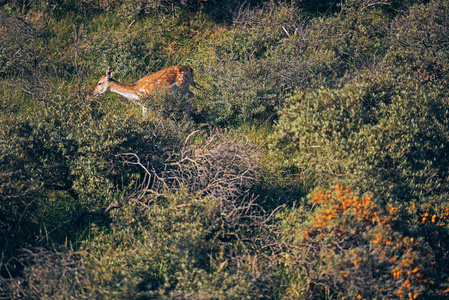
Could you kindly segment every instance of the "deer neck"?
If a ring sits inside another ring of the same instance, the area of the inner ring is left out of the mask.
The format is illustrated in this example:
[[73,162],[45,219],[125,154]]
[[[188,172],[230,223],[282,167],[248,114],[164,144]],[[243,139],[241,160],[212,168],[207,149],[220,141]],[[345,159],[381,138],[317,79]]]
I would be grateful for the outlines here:
[[110,80],[110,82],[109,87],[110,91],[117,93],[130,100],[138,100],[139,98],[138,92],[135,89],[135,84],[123,84],[113,80]]

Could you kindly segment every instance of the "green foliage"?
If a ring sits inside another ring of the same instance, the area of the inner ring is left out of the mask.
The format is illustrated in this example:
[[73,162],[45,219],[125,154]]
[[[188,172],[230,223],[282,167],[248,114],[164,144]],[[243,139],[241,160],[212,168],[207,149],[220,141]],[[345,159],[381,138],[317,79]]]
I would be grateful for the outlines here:
[[108,66],[117,74],[128,81],[123,83],[132,83],[138,80],[139,74],[142,78],[147,71],[148,73],[157,66],[163,65],[159,61],[159,59],[156,54],[161,50],[157,37],[143,32],[138,32],[138,34],[125,32],[126,33],[110,32],[105,31],[100,35],[96,34],[91,37],[92,42],[88,48],[87,55],[92,56],[93,60],[98,67],[103,76]]
[[449,67],[448,62],[449,45],[448,40],[448,23],[449,3],[446,1],[437,1],[424,5],[418,5],[412,6],[407,14],[396,19],[393,23],[389,38],[390,43],[394,46],[385,57],[385,67],[397,74],[409,74],[424,83],[447,79]]
[[152,205],[146,209],[134,204],[127,209],[127,213],[116,220],[106,232],[98,234],[95,240],[82,247],[82,253],[86,253],[87,263],[94,272],[92,276],[96,278],[93,293],[105,293],[106,297],[139,297],[181,299],[230,299],[259,296],[250,280],[251,275],[227,265],[234,246],[229,243],[218,243],[211,238],[217,225],[215,221],[220,213],[218,203],[207,197],[191,196],[182,191],[181,193],[151,199]]
[[[35,249],[25,253],[18,264],[8,259],[1,261],[2,272],[16,275],[0,280],[1,292],[8,296],[47,297],[58,295],[65,297],[90,298],[99,295],[129,297],[136,294],[151,297],[210,297],[223,299],[242,298],[258,298],[261,292],[253,280],[260,275],[246,272],[252,268],[251,250],[242,244],[241,239],[258,241],[256,230],[263,232],[263,216],[257,213],[257,207],[248,196],[248,192],[257,181],[258,169],[253,147],[213,135],[205,148],[198,149],[198,145],[185,138],[189,125],[161,118],[152,122],[139,120],[130,116],[122,117],[102,111],[95,102],[85,103],[86,108],[70,101],[63,101],[32,116],[5,118],[2,124],[2,170],[1,211],[4,246],[15,247],[14,241],[21,243],[25,238],[50,239],[52,243],[59,243],[73,235],[69,242],[78,243],[77,239],[86,239],[75,258],[68,263],[58,263],[59,253],[38,253],[36,262],[32,264]],[[83,232],[87,214],[106,215],[107,207],[125,206],[124,213],[114,215],[107,228],[100,222],[92,224],[88,234]],[[57,278],[62,273],[66,274],[63,278],[77,278],[84,285],[68,286]],[[241,261],[239,269],[233,264],[224,269],[233,258]],[[34,286],[39,278],[45,278],[46,285]],[[55,263],[59,267],[48,273],[44,270]],[[36,287],[31,290],[17,284],[21,282]],[[87,264],[81,266],[76,262],[83,258]],[[180,191],[172,195],[168,190]],[[111,258],[115,267],[110,269]]]
[[294,5],[280,4],[270,2],[258,9],[242,9],[234,20],[235,25],[240,23],[242,27],[234,26],[227,35],[214,43],[213,53],[214,59],[202,58],[197,73],[207,74],[207,90],[200,95],[208,121],[215,124],[237,124],[263,121],[276,119],[278,110],[283,107],[285,97],[292,91],[293,87],[302,84],[307,75],[297,71],[305,69],[303,62],[297,58],[298,53],[295,46],[301,43],[300,39],[304,33],[304,21],[301,17],[299,11]]
[[[209,122],[217,124],[227,124],[245,121],[269,119],[274,117],[278,108],[280,107],[280,100],[276,93],[277,88],[274,81],[269,80],[273,73],[267,72],[267,69],[261,67],[260,61],[253,60],[244,63],[236,62],[232,62],[225,59],[210,67],[209,72],[215,80],[211,82],[211,86],[207,94],[203,93],[201,97],[207,97],[208,101],[207,105],[204,109],[208,112],[208,118]],[[233,68],[229,68],[230,64]]]
[[[91,230],[95,237],[82,245],[74,258],[43,251],[30,255],[31,251],[24,253],[20,262],[24,264],[24,277],[12,282],[7,291],[12,298],[23,296],[34,298],[59,295],[65,298],[90,299],[98,297],[107,298],[136,298],[143,297],[150,299],[254,299],[262,297],[254,283],[254,274],[248,271],[251,261],[236,257],[234,253],[243,245],[242,243],[218,242],[212,238],[218,225],[215,221],[220,215],[219,204],[210,197],[192,196],[183,192],[160,197],[150,197],[152,205],[146,209],[138,204],[129,205],[123,214],[116,215],[108,229],[101,229],[93,224]],[[233,258],[241,260],[241,265],[237,269],[232,263]],[[38,278],[46,278],[45,284],[36,285]],[[66,284],[75,278],[76,284]],[[23,285],[31,285],[34,289],[28,289]],[[34,264],[27,261],[34,259]],[[76,263],[83,261],[82,265]]]
[[310,83],[315,89],[324,86],[334,87],[343,85],[354,76],[361,73],[376,70],[378,57],[382,57],[388,47],[385,41],[386,27],[391,17],[382,10],[382,5],[371,1],[346,1],[340,13],[327,18],[316,18],[312,20],[308,36],[313,37],[306,45],[306,56],[310,64],[310,68],[314,75]]
[[[393,0],[301,1],[98,0],[70,1],[2,1],[0,12],[0,298],[155,298],[162,299],[349,298],[446,298],[449,270],[448,110],[448,1]],[[150,114],[142,118],[139,107],[112,92],[93,99],[88,95],[99,76],[110,66],[121,83],[132,83],[150,73],[178,63],[193,67],[197,85],[190,118],[184,115],[187,98],[160,91],[143,100]]]
[[[157,133],[158,128],[151,123],[140,121],[132,117],[122,118],[112,114],[105,114],[100,110],[96,109],[94,103],[83,103],[87,106],[83,108],[69,101],[63,101],[31,116],[19,117],[11,115],[4,117],[1,123],[1,148],[2,188],[1,192],[2,198],[1,212],[4,229],[16,233],[24,230],[33,235],[37,234],[41,226],[49,222],[53,224],[51,230],[61,222],[66,221],[78,210],[99,208],[125,193],[134,180],[132,169],[129,174],[123,173],[126,167],[120,163],[119,154],[138,150],[146,160],[158,160],[162,158],[164,149],[170,145],[169,140],[175,141],[177,135],[167,136],[167,140]],[[46,211],[49,207],[44,198],[51,198],[66,213],[56,217]],[[53,193],[66,192],[74,202],[66,205],[67,199],[60,194]],[[154,136],[149,136],[145,133],[151,128],[156,131]]]
[[[416,80],[409,78],[397,78],[383,75],[366,76],[340,89],[325,89],[307,93],[301,93],[292,98],[289,107],[282,113],[277,131],[273,136],[274,145],[293,159],[300,170],[317,178],[319,185],[328,182],[342,182],[363,192],[372,192],[382,208],[388,203],[398,206],[402,219],[407,221],[399,225],[398,230],[404,234],[422,238],[424,243],[419,244],[426,251],[430,251],[434,257],[445,257],[448,252],[448,245],[439,239],[448,235],[447,223],[428,223],[423,227],[421,214],[440,216],[447,208],[448,192],[446,182],[449,174],[447,172],[449,142],[448,129],[449,111],[445,97],[446,89],[435,85],[420,85]],[[436,268],[435,282],[442,284],[447,276],[445,269]],[[439,238],[434,239],[428,232],[436,232]],[[420,214],[413,208],[420,207]],[[441,265],[446,266],[447,262],[440,261]]]
[[[433,85],[427,86],[419,85],[417,81],[410,78],[398,78],[377,75],[363,77],[339,89],[330,90],[326,89],[305,93],[300,93],[290,99],[290,105],[282,114],[277,131],[273,136],[274,145],[291,155],[301,169],[308,170],[315,166],[314,172],[320,175],[323,182],[330,177],[355,173],[359,176],[359,169],[365,170],[370,178],[381,176],[378,182],[395,182],[394,186],[402,186],[410,180],[409,192],[419,190],[421,195],[426,190],[433,194],[447,175],[444,168],[448,158],[444,149],[448,148],[447,129],[447,117],[448,111],[444,97],[445,88]],[[385,192],[386,198],[394,197],[407,198],[403,193],[388,188]],[[427,186],[428,182],[423,178],[430,178],[436,181],[434,186]],[[385,186],[375,184],[376,189],[382,190]]]

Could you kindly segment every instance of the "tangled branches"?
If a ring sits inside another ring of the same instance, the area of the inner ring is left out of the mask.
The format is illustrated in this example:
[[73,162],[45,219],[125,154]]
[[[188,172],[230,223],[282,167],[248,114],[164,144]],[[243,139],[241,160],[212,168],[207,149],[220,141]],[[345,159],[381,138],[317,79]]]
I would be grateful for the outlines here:
[[211,197],[219,203],[222,224],[218,230],[222,239],[233,239],[238,238],[236,232],[241,232],[242,226],[248,230],[259,228],[260,222],[267,222],[267,214],[257,203],[257,197],[251,194],[251,190],[259,180],[261,171],[260,163],[257,158],[257,148],[241,137],[229,138],[222,132],[214,132],[200,145],[191,141],[191,137],[198,132],[194,132],[186,138],[183,146],[179,152],[172,153],[166,162],[158,165],[142,162],[135,153],[126,153],[121,155],[125,163],[139,167],[142,172],[141,181],[136,187],[135,191],[128,198],[147,206],[152,198],[147,195],[160,196],[166,191],[177,192],[185,189],[191,194],[199,194]]
[[[88,297],[84,292],[84,287],[90,284],[83,261],[66,254],[58,253],[41,248],[33,248],[32,250],[25,248],[21,248],[15,256],[7,257],[4,252],[0,258],[0,268],[2,275],[0,278],[0,297],[7,295],[12,298],[19,299],[58,298],[66,298],[69,294],[73,295],[78,299],[88,299]],[[18,270],[24,270],[20,274],[16,274]]]

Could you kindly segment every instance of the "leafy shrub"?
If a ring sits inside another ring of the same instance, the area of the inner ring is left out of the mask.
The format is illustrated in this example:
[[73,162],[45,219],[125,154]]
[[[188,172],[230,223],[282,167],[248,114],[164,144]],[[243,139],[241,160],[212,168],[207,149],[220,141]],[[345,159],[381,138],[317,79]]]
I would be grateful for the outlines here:
[[409,74],[424,83],[429,82],[433,82],[447,78],[449,67],[447,63],[449,50],[448,32],[449,24],[449,4],[445,1],[433,1],[426,5],[422,4],[412,5],[406,15],[397,17],[392,24],[388,39],[392,46],[391,50],[387,52],[383,63],[388,70],[397,74]]
[[200,73],[207,84],[199,96],[203,105],[202,113],[207,114],[207,120],[214,124],[236,124],[244,122],[274,120],[277,116],[277,111],[283,107],[285,95],[291,92],[294,86],[301,84],[306,76],[302,62],[298,57],[297,45],[302,43],[304,31],[304,20],[295,6],[276,2],[267,2],[259,8],[243,8],[236,13],[233,26],[226,36],[214,41],[212,50],[214,57],[212,61],[208,58],[201,57],[197,73]]
[[152,204],[145,208],[137,203],[126,208],[127,213],[118,216],[107,231],[96,234],[95,240],[87,243],[82,247],[84,253],[90,253],[84,257],[96,283],[91,286],[91,295],[98,293],[123,297],[144,297],[160,299],[196,299],[200,298],[227,299],[239,298],[249,296],[258,298],[257,288],[251,281],[252,275],[236,267],[231,260],[234,247],[231,243],[221,242],[213,237],[215,228],[220,225],[215,222],[220,215],[218,203],[209,197],[193,196],[183,192],[155,197],[149,196],[146,200]]
[[[121,202],[123,211],[115,213],[111,210],[111,218],[108,227],[102,227],[92,224],[90,231],[91,239],[86,240],[76,254],[76,262],[83,261],[85,268],[76,276],[81,276],[80,281],[86,283],[84,287],[74,286],[71,290],[63,289],[53,292],[61,283],[31,264],[12,279],[4,282],[4,290],[9,293],[52,296],[59,293],[66,297],[77,295],[78,298],[109,297],[192,298],[202,297],[215,299],[258,298],[265,292],[264,282],[274,275],[254,272],[255,264],[266,264],[260,255],[254,256],[261,242],[267,235],[266,218],[248,193],[257,180],[257,164],[253,157],[254,148],[249,145],[243,145],[237,140],[227,140],[224,135],[214,134],[203,149],[199,144],[186,141],[181,149],[173,147],[163,163],[153,160],[144,152],[122,153],[116,163],[120,162],[129,168],[122,167],[122,178],[139,173],[138,169],[146,169],[137,181],[136,190],[127,197],[127,202],[120,200],[121,196],[116,194],[106,200]],[[17,282],[32,283],[40,277],[48,283],[31,291],[21,286],[12,289]],[[91,180],[86,180],[82,187],[93,186]],[[96,176],[106,174],[94,168]],[[104,187],[95,185],[98,194]],[[144,179],[147,174],[148,183],[140,184]],[[229,146],[234,151],[224,151]],[[120,193],[126,193],[127,189],[122,189]],[[68,267],[68,275],[73,270]],[[47,203],[45,197],[41,203]],[[62,264],[61,272],[66,268]],[[45,265],[55,261],[49,260]],[[120,143],[126,145],[129,141]],[[90,207],[96,207],[93,202]],[[117,185],[110,187],[116,189]]]
[[[410,77],[398,78],[382,75],[366,76],[340,89],[329,90],[325,89],[307,93],[301,93],[293,97],[288,108],[283,111],[277,130],[273,136],[273,145],[291,157],[301,171],[318,180],[317,184],[323,185],[327,183],[342,182],[363,192],[373,192],[373,197],[381,208],[386,208],[388,203],[397,207],[403,222],[397,230],[404,235],[422,239],[420,246],[424,252],[430,251],[435,259],[435,276],[432,280],[437,284],[445,283],[448,274],[444,269],[447,264],[448,243],[446,243],[448,234],[447,222],[435,222],[443,217],[447,208],[449,193],[446,182],[449,174],[447,169],[449,148],[448,123],[448,110],[446,98],[446,90],[443,86],[423,85]],[[428,221],[429,216],[433,216],[433,222]]]
[[[368,194],[359,197],[348,188],[338,185],[329,191],[318,189],[309,196],[311,203],[319,205],[304,222],[294,213],[287,213],[282,216],[284,233],[288,242],[288,250],[284,256],[285,276],[293,276],[292,284],[285,289],[286,296],[310,299],[326,295],[326,297],[345,297],[365,299],[413,299],[425,295],[439,295],[438,291],[430,289],[434,282],[428,273],[432,268],[432,256],[422,252],[419,246],[420,240],[402,234],[394,229],[403,221],[397,207],[390,205],[386,208],[378,206],[377,201]],[[303,282],[298,287],[294,284],[298,282]]]
[[267,81],[263,79],[272,75],[266,69],[260,68],[260,62],[255,60],[243,63],[235,62],[225,60],[214,65],[206,66],[209,69],[204,70],[208,76],[212,76],[215,80],[211,82],[211,87],[206,91],[202,93],[201,97],[205,97],[208,101],[203,109],[208,116],[208,121],[213,124],[233,124],[241,122],[273,117],[279,104],[278,94],[273,91],[276,89],[272,81]]
[[[329,176],[346,176],[366,167],[372,175],[376,174],[375,169],[379,170],[378,175],[383,174],[383,180],[398,182],[404,182],[404,178],[396,178],[403,172],[392,171],[397,168],[403,170],[410,168],[411,178],[419,176],[416,172],[431,162],[426,159],[434,160],[430,169],[437,170],[441,180],[445,179],[444,167],[446,160],[447,135],[445,129],[447,125],[447,112],[444,88],[437,86],[423,86],[411,78],[400,78],[376,75],[363,77],[339,89],[322,89],[315,92],[299,93],[291,99],[289,105],[282,113],[277,130],[272,137],[273,145],[292,155],[294,160],[303,170],[314,169],[315,174],[319,174],[324,183]],[[398,175],[393,176],[391,172]]]
[[383,56],[388,47],[384,40],[386,33],[386,28],[391,17],[382,10],[384,3],[368,1],[345,1],[340,13],[327,18],[316,18],[312,20],[307,32],[308,41],[304,50],[304,59],[309,62],[310,70],[313,75],[309,85],[316,89],[323,86],[334,87],[343,85],[356,76],[365,72],[374,72],[378,70],[379,57]]
[[153,123],[140,121],[132,117],[123,118],[114,114],[106,114],[97,108],[95,102],[85,103],[86,107],[82,108],[71,101],[63,101],[29,116],[3,116],[1,123],[0,146],[1,174],[1,205],[2,225],[7,231],[18,233],[26,230],[25,236],[37,234],[40,228],[45,225],[50,231],[71,218],[76,211],[87,209],[97,209],[114,201],[117,197],[133,188],[135,173],[132,169],[125,172],[126,166],[121,163],[119,154],[132,151],[138,152],[147,161],[157,161],[163,157],[165,149],[171,148],[170,143],[184,134],[178,128],[170,134],[170,127],[163,128]]
[[161,59],[162,46],[159,39],[154,35],[143,30],[135,32],[117,32],[117,30],[109,30],[99,34],[95,34],[88,37],[92,40],[87,47],[86,54],[92,57],[93,61],[98,67],[102,75],[106,72],[107,67],[111,67],[115,74],[124,78],[122,83],[133,83],[142,77],[164,65],[164,63]]
[[[53,296],[87,298],[103,295],[127,297],[138,294],[151,297],[184,298],[211,295],[215,298],[228,299],[246,297],[257,298],[264,290],[253,282],[266,280],[259,273],[249,272],[256,262],[250,258],[266,235],[263,212],[249,193],[258,180],[260,170],[255,154],[257,149],[240,138],[229,139],[222,133],[215,133],[201,141],[185,135],[191,129],[190,124],[157,117],[151,122],[105,112],[94,102],[77,103],[70,100],[61,102],[29,116],[4,116],[0,126],[3,128],[0,141],[2,174],[0,205],[2,218],[2,251],[6,257],[1,271],[11,273],[2,283],[2,291],[8,295],[26,295],[30,297],[49,297]],[[77,246],[83,237],[85,215],[111,216],[104,228],[98,217],[86,234],[93,237],[82,243],[86,252],[79,250],[70,264],[58,263],[57,257],[64,254],[48,253],[35,260],[32,253],[19,264],[9,263],[21,258],[16,256],[25,237],[33,244],[46,238],[54,242],[61,241],[66,237]],[[76,277],[82,284],[69,287],[56,278],[60,273]],[[44,273],[45,267],[56,263],[59,268]],[[44,280],[46,284],[29,289],[37,280]],[[124,213],[113,214],[112,208],[123,207]],[[110,258],[114,261],[114,269],[110,267]]]

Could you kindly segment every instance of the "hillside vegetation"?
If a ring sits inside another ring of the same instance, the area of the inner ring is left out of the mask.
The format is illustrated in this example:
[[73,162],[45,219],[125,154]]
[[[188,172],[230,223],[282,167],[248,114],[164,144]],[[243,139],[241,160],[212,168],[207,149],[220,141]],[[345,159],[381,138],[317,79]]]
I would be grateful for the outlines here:
[[[220,0],[35,0],[0,1],[0,299],[449,299],[449,0],[348,0],[344,1]],[[197,87],[190,117],[184,116],[185,97],[161,90],[143,100],[150,113],[143,117],[140,107],[111,91],[94,98],[91,91],[109,66],[118,82],[133,83],[144,76],[177,63],[193,68]]]

